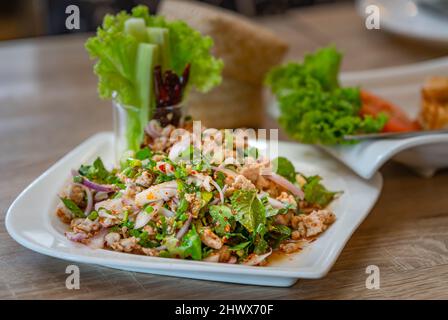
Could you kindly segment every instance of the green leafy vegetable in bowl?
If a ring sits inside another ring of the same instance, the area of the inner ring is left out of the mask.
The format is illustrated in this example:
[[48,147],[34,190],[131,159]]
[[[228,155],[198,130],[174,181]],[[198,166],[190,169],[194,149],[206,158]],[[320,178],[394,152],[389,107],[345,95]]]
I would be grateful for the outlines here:
[[209,37],[202,35],[182,21],[167,21],[164,17],[150,15],[147,6],[136,6],[131,13],[121,12],[116,15],[105,15],[102,26],[98,28],[96,36],[88,39],[85,46],[91,57],[98,60],[94,68],[95,73],[99,78],[98,91],[101,98],[107,99],[114,98],[122,105],[129,106],[128,113],[128,125],[126,135],[128,145],[131,150],[137,151],[143,138],[143,129],[154,112],[156,101],[154,94],[154,68],[160,64],[164,70],[180,75],[189,64],[190,72],[187,89],[194,88],[202,92],[206,92],[221,82],[222,61],[213,57],[210,52],[214,41]]
[[269,72],[265,82],[271,89],[278,101],[281,113],[279,120],[280,124],[291,137],[305,143],[330,145],[352,143],[344,140],[344,136],[360,133],[372,133],[381,131],[387,121],[387,116],[383,114],[373,117],[369,115],[360,116],[361,100],[359,88],[341,87],[338,82],[338,75],[342,55],[333,46],[318,50],[313,54],[306,55],[302,63],[289,63],[276,67]]

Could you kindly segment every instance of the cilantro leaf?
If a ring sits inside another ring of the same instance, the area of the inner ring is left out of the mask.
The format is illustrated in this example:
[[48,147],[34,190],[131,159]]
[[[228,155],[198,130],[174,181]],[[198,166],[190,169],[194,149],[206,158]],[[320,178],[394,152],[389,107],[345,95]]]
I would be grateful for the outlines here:
[[135,158],[139,160],[143,160],[151,158],[152,154],[152,152],[148,147],[144,147],[146,148],[140,149],[140,150],[136,152]]
[[320,182],[322,177],[316,176],[311,176],[307,178],[307,183],[303,186],[303,190],[305,195],[305,199],[308,203],[320,205],[318,206],[322,207],[326,207],[334,198],[334,197],[337,192],[331,192],[326,189]]
[[81,165],[81,166],[78,171],[81,175],[92,181],[101,182],[106,182],[107,178],[108,178],[110,174],[106,169],[100,157],[96,158],[92,165]]

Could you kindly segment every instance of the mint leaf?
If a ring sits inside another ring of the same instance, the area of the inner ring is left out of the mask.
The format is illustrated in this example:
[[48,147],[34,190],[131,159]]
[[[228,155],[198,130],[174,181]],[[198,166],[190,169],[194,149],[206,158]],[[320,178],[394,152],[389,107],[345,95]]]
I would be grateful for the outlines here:
[[274,248],[280,244],[281,240],[282,241],[289,238],[291,235],[291,230],[289,227],[282,225],[272,224],[268,227],[269,233],[269,237],[270,237],[275,240]]
[[202,244],[198,232],[193,224],[191,228],[183,237],[181,242],[178,246],[176,241],[168,241],[167,243],[168,251],[171,256],[178,256],[184,258],[190,257],[194,260],[202,260]]
[[269,246],[268,242],[264,239],[264,237],[267,231],[266,229],[266,225],[264,224],[259,224],[256,230],[254,238],[254,252],[259,255],[264,253],[268,250]]
[[273,169],[274,168],[276,168],[276,173],[284,177],[290,181],[295,183],[295,169],[293,165],[289,160],[284,157],[276,157],[272,162]]
[[257,196],[256,190],[238,190],[234,192],[231,198],[231,204],[233,209],[237,213],[235,217],[237,221],[243,225],[249,232],[253,232],[257,229],[260,224],[265,224],[266,220],[265,212],[265,208],[262,203]]
[[215,231],[219,236],[223,236],[228,233],[232,228],[232,224],[235,220],[235,218],[231,211],[229,207],[222,205],[214,205],[209,207],[209,212],[215,225]]

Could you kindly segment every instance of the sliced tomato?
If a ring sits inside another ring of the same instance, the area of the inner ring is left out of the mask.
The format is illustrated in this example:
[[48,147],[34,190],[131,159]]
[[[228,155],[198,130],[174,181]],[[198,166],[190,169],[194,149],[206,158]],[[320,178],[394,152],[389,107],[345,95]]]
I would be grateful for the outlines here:
[[384,113],[388,115],[388,120],[384,127],[382,131],[385,132],[399,132],[416,131],[421,129],[420,125],[415,121],[411,120],[400,108],[386,100],[361,89],[361,96],[362,106],[360,112],[361,116],[367,115],[376,116],[380,113]]

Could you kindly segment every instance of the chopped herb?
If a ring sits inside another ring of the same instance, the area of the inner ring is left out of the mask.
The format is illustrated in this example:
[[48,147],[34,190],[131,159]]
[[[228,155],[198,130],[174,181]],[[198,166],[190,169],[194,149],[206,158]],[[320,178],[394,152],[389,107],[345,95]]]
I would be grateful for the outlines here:
[[331,192],[326,189],[320,182],[322,177],[316,176],[311,176],[307,178],[307,183],[303,186],[303,190],[305,195],[305,199],[308,203],[320,205],[318,206],[322,207],[326,207],[334,198],[337,192]]
[[83,177],[81,175],[77,175],[73,177],[73,182],[76,183],[82,183],[83,181]]
[[136,159],[140,160],[144,160],[148,159],[152,157],[152,153],[150,149],[148,147],[144,147],[146,148],[141,149],[135,153],[137,154],[135,155]]
[[97,219],[99,215],[98,216],[98,212],[94,210],[95,211],[93,211],[89,214],[88,218],[93,221]]
[[275,172],[280,175],[292,182],[295,182],[295,169],[293,165],[289,160],[284,157],[276,157],[272,162],[272,166],[277,169],[276,170]]
[[150,214],[155,210],[153,209],[155,208],[150,205],[149,205],[145,208],[145,212],[148,214]]
[[85,217],[85,216],[84,212],[80,209],[76,203],[70,199],[66,198],[60,198],[63,203],[67,209],[71,211],[76,217],[80,217],[81,218]]
[[232,213],[230,208],[226,206],[222,205],[218,206],[219,205],[210,206],[209,212],[215,226],[215,232],[220,236],[222,236],[229,232],[232,228],[232,224],[234,223],[235,219],[234,215]]

